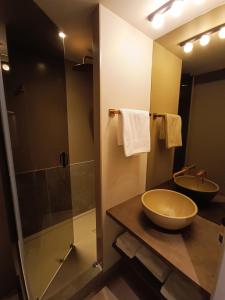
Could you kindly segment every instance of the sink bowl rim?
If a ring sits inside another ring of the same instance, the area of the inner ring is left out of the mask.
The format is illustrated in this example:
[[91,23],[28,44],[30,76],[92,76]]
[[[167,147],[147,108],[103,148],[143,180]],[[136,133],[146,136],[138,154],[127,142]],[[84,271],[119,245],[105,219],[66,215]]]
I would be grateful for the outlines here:
[[[187,196],[183,194],[172,190],[164,189],[151,189],[142,194],[141,199],[142,204],[145,208],[153,213],[165,218],[173,220],[175,219],[180,220],[188,219],[193,217],[197,215],[198,211],[198,208],[196,204],[192,199]],[[179,195],[187,200],[192,203],[194,210],[194,211],[192,214],[180,217],[173,216],[169,216],[162,214],[155,210],[153,210],[146,205],[144,201],[144,196],[149,193],[153,192],[153,193],[158,191],[164,191]]]
[[197,189],[191,188],[188,187],[177,182],[176,179],[181,178],[189,177],[190,178],[195,178],[195,176],[189,175],[180,175],[182,176],[178,176],[174,178],[174,182],[179,186],[188,190],[201,193],[206,193],[204,194],[211,193],[215,193],[219,192],[220,188],[218,184],[207,178],[204,179],[205,181],[210,183],[215,186],[215,190],[209,191],[201,191]]

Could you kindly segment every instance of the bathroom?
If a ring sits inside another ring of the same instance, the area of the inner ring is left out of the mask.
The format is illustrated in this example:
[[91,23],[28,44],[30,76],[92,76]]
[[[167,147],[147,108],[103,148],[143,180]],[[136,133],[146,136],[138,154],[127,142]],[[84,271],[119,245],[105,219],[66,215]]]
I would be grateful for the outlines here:
[[[0,6],[0,58],[1,152],[0,182],[1,202],[1,279],[0,299],[181,299],[207,299],[220,300],[225,299],[223,281],[225,274],[225,260],[223,256],[223,226],[225,214],[225,176],[224,101],[225,59],[224,54],[225,28],[225,2],[220,0],[174,0],[170,1],[146,0],[141,1],[81,0],[74,1],[26,0],[2,0]],[[144,136],[142,149],[135,153],[132,148],[132,131],[130,138],[131,146],[127,148],[124,141],[124,128],[126,109],[131,113],[142,114],[140,134]],[[128,256],[120,242],[126,237],[147,253],[147,257],[153,261],[151,265],[147,264],[137,254]],[[194,211],[190,218],[175,216],[163,221],[173,210],[179,214],[179,203]],[[155,191],[157,200],[152,212],[146,204]],[[174,117],[178,126],[171,125],[170,137],[168,124]],[[154,208],[161,210],[164,217],[160,219],[160,213],[155,213]],[[169,145],[170,138],[175,139],[175,144]],[[157,263],[161,272],[153,270]],[[123,146],[119,139],[123,136]],[[168,204],[169,194],[172,202]]]

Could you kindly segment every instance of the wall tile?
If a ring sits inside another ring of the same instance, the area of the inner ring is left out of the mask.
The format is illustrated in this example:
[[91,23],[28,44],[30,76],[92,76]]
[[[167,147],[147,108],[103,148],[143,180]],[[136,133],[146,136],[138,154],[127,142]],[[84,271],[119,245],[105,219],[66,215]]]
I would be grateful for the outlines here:
[[94,160],[89,162],[84,162],[78,163],[71,165],[70,169],[71,177],[72,203],[73,201],[73,215],[78,215],[87,211],[95,207],[95,177],[94,179],[95,171],[95,164]]
[[50,212],[50,203],[48,197],[46,179],[45,171],[40,171],[36,172],[33,172],[22,174],[16,176],[17,181],[18,195],[21,214],[23,234],[27,236],[39,231],[49,226],[50,222],[49,214]]
[[70,179],[70,172],[69,168],[56,167],[58,168],[54,168],[46,170],[46,175],[48,195],[50,203],[51,208],[50,212],[51,216],[51,221],[52,225],[65,220],[72,217],[72,202],[71,198]]
[[72,217],[85,212],[95,207],[95,182],[94,178],[95,170],[95,165],[94,161],[89,161],[71,165],[70,168],[65,168],[59,167],[35,172],[37,171],[17,175],[17,184],[23,231],[24,237],[26,237]]

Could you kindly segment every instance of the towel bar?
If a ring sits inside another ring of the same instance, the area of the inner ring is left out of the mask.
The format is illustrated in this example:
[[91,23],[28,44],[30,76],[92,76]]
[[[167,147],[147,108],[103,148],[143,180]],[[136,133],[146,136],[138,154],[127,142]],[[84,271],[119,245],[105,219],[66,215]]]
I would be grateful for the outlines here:
[[[109,109],[109,116],[112,117],[116,117],[114,116],[120,114],[120,110],[113,109]],[[155,119],[159,117],[164,117],[164,115],[162,114],[153,113],[153,120],[154,119]],[[150,113],[149,113],[150,117],[152,114]]]

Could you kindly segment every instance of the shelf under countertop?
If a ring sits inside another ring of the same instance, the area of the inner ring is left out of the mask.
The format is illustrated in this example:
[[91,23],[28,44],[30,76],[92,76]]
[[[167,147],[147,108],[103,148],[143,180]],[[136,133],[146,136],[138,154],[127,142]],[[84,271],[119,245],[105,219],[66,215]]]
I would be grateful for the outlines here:
[[157,227],[144,215],[141,204],[141,195],[124,202],[108,210],[107,214],[118,223],[141,241],[167,263],[172,267],[172,269],[181,273],[204,291],[205,291],[207,295],[211,295],[215,287],[217,276],[218,266],[220,261],[221,247],[218,240],[218,236],[220,228],[217,224],[210,221],[197,215],[193,223],[188,227],[180,231],[174,232],[164,230]]

